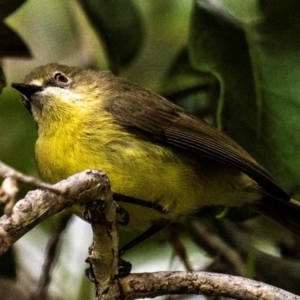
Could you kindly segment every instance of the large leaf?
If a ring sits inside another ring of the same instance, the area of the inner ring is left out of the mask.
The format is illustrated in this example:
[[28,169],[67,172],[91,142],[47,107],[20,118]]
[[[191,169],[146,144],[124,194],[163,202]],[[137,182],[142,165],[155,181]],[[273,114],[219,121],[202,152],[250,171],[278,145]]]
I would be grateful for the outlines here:
[[[1,43],[0,50],[0,57],[31,57],[30,51],[26,45],[18,35],[10,28],[6,25],[4,23],[0,22],[0,39]],[[1,21],[21,6],[26,0],[13,0],[15,1],[7,0],[1,0],[0,11],[0,20]],[[0,70],[0,93],[3,86],[3,78],[4,78],[2,69]]]
[[219,88],[217,80],[210,73],[198,71],[192,68],[189,61],[187,50],[185,47],[178,54],[166,75],[160,94],[164,95],[168,99],[182,107],[187,111],[205,119],[209,119],[215,114],[217,97],[215,96],[219,94]]
[[1,43],[0,48],[0,57],[31,57],[30,51],[26,45],[22,40],[14,31],[4,24],[0,22],[0,39]]
[[27,0],[0,0],[1,1],[0,10],[0,20],[2,20],[12,13],[22,5]]
[[2,93],[2,89],[6,86],[6,80],[4,72],[2,67],[0,63],[0,94]]
[[143,36],[143,23],[138,10],[130,0],[125,1],[121,0],[108,1],[106,0],[79,0],[89,19],[96,31],[100,36],[104,43],[109,61],[111,70],[117,73],[120,67],[124,67],[130,63],[135,57],[142,44]]
[[300,129],[300,104],[299,100],[300,90],[300,41],[299,37],[300,29],[300,2],[292,0],[288,1],[275,0],[269,1],[247,0],[242,6],[239,1],[231,0],[216,1],[198,0],[193,13],[189,46],[189,52],[192,65],[199,70],[212,73],[220,81],[221,91],[218,117],[223,130],[230,135],[241,144],[265,166],[288,192],[293,193],[299,191],[300,173],[300,161],[298,153],[300,139],[296,137]]

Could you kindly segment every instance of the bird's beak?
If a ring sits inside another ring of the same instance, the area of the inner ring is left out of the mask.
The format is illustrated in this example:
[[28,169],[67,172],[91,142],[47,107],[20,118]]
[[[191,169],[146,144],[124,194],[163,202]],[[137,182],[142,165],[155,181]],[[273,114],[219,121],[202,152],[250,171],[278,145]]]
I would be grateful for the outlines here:
[[11,86],[21,93],[24,97],[22,97],[22,102],[29,112],[32,113],[31,108],[31,98],[34,94],[43,90],[43,87],[41,86],[34,85],[30,84],[18,83],[15,83],[11,84]]
[[31,96],[35,93],[43,90],[43,87],[41,86],[33,85],[29,84],[17,83],[13,83],[11,86],[17,90],[29,100],[30,100]]

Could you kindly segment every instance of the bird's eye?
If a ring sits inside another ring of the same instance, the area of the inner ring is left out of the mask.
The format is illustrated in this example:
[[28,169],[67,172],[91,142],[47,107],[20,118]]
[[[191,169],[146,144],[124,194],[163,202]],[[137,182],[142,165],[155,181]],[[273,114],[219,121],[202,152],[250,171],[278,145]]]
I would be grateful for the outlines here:
[[61,84],[67,84],[69,82],[69,78],[68,77],[61,73],[56,73],[54,76],[55,81]]

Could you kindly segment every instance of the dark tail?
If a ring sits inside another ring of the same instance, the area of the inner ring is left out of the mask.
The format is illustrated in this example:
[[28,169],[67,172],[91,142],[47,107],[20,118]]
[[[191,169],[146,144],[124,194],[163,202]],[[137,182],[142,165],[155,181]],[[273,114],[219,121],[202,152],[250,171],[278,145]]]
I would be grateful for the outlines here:
[[260,213],[270,218],[281,225],[288,229],[295,234],[300,237],[300,203],[295,200],[291,199],[290,201],[274,198],[269,197],[265,197],[263,200],[257,203],[248,204],[248,206]]

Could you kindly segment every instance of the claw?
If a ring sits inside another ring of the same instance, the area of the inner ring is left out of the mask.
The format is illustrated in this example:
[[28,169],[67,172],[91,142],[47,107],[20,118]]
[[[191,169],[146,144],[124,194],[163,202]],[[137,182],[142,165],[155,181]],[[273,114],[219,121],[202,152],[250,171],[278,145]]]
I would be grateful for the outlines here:
[[129,275],[132,267],[131,263],[128,262],[120,258],[118,260],[118,273],[117,277],[125,277]]
[[84,205],[83,208],[82,214],[82,218],[89,223],[91,223],[90,220],[90,216],[89,211],[86,205]]
[[93,268],[90,257],[89,257],[84,261],[89,264],[89,268],[85,269],[85,276],[88,277],[91,282],[96,283],[97,283],[94,273]]
[[116,202],[115,201],[116,205],[116,209],[118,210],[116,210],[118,214],[121,218],[123,220],[118,220],[117,223],[121,225],[128,225],[129,221],[130,221],[130,217],[129,213]]

